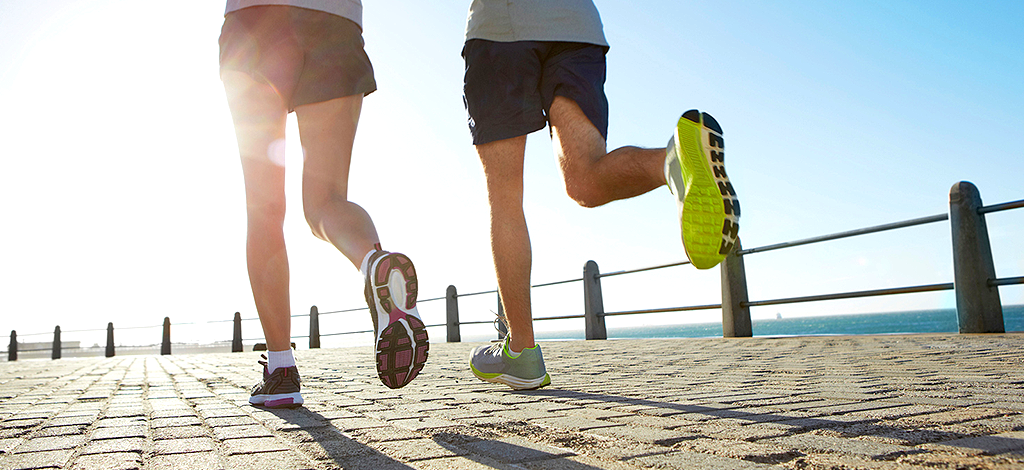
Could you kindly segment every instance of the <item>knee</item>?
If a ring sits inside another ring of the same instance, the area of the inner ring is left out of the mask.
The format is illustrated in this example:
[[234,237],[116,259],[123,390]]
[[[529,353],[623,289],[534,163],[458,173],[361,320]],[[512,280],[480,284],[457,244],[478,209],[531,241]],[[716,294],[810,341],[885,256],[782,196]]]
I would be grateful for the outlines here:
[[323,240],[327,241],[327,236],[324,227],[324,220],[332,210],[332,205],[344,202],[344,198],[334,195],[321,199],[315,199],[311,198],[303,200],[303,212],[306,223],[313,235]]
[[576,169],[573,170],[566,168],[563,172],[565,187],[567,195],[580,206],[588,208],[592,208],[602,205],[607,202],[605,196],[594,183],[592,177],[589,172]]
[[313,205],[306,203],[303,207],[304,218],[313,235],[322,238],[322,221],[325,208],[321,205]]
[[249,201],[247,204],[248,225],[258,228],[258,230],[270,230],[276,227],[283,227],[285,216],[285,205],[283,201]]

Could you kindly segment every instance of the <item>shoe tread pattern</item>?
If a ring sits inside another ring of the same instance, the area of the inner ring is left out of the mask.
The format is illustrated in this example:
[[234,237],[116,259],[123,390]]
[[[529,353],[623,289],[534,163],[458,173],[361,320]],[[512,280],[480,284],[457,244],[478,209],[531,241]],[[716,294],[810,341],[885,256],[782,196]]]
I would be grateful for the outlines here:
[[[379,378],[388,387],[394,389],[403,387],[412,381],[421,371],[427,359],[429,347],[427,329],[420,319],[412,315],[402,315],[384,328],[376,345],[376,364]],[[396,303],[407,311],[416,307],[418,285],[415,267],[409,258],[399,253],[391,253],[381,260],[372,274],[372,286],[379,299],[379,306],[386,312],[394,312]],[[389,287],[389,278],[396,269],[404,279],[405,299],[395,299]]]
[[683,173],[687,190],[683,197],[681,219],[682,235],[687,254],[694,266],[705,269],[715,266],[731,252],[738,239],[738,219],[740,211],[739,202],[724,167],[724,142],[720,125],[708,114],[691,110],[684,114],[677,124],[677,141],[682,151]]

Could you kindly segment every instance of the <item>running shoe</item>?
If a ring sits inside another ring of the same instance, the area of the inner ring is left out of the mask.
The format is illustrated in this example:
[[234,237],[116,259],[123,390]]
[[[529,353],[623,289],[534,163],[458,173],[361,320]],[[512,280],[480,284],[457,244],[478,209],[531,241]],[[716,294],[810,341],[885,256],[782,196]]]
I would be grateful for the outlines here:
[[263,367],[263,379],[253,387],[251,391],[250,404],[270,408],[294,408],[302,405],[303,399],[300,393],[300,377],[295,366],[275,369],[273,373],[268,373],[266,361],[258,361]]
[[546,371],[545,365],[539,345],[525,349],[516,357],[512,357],[508,347],[509,335],[503,341],[487,346],[480,346],[473,349],[470,355],[470,362],[471,370],[477,378],[488,382],[505,384],[516,390],[523,390],[536,389],[551,384],[550,378]]
[[682,239],[685,251],[692,264],[699,269],[709,269],[719,264],[734,248],[738,241],[740,206],[734,189],[726,174],[724,163],[724,144],[722,128],[711,115],[690,109],[678,120],[675,132],[668,144],[665,166],[666,180],[671,191],[677,199]]
[[376,251],[371,256],[365,282],[365,295],[373,323],[375,335],[375,358],[378,375],[383,384],[392,389],[404,387],[420,373],[427,359],[429,346],[426,328],[417,311],[416,304],[418,286],[415,268],[410,259],[404,254],[381,251],[378,244]]

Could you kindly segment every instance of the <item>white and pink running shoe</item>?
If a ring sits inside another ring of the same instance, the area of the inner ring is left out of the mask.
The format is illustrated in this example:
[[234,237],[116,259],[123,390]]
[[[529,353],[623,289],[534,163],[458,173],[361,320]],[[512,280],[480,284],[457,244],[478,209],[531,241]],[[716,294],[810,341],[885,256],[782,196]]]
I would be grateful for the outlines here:
[[378,243],[374,253],[370,256],[365,283],[365,294],[374,326],[376,367],[382,383],[392,389],[404,387],[414,379],[422,369],[427,359],[429,347],[427,329],[419,316],[416,305],[418,283],[415,269],[411,260],[405,254],[382,251]]

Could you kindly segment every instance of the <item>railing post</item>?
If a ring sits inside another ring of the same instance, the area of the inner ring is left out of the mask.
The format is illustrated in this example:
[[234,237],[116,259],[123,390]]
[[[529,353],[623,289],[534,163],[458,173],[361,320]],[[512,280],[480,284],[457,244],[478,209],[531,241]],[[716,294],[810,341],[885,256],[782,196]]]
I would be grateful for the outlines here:
[[721,264],[722,313],[723,337],[752,337],[752,329],[749,306],[747,306],[748,296],[744,264],[742,256],[735,254],[742,248],[738,239],[735,248]]
[[52,359],[56,360],[61,358],[62,354],[61,330],[59,326],[56,326],[54,330],[53,342],[52,347]]
[[498,309],[498,323],[497,327],[498,333],[498,340],[502,339],[507,336],[508,332],[502,300],[499,292],[497,293]]
[[950,212],[949,217],[952,233],[954,268],[954,282],[959,329],[959,333],[1005,333],[1001,303],[997,287],[989,285],[989,281],[996,278],[994,264],[984,215],[979,213],[982,203],[978,189],[970,182],[963,181],[953,185],[950,191]]
[[233,322],[233,329],[232,352],[243,352],[242,336],[241,319],[240,312],[235,312]]
[[105,357],[115,357],[114,336],[114,328],[112,322],[108,322],[107,331],[107,339]]
[[17,335],[16,330],[11,330],[10,341],[8,353],[8,361],[17,361]]
[[446,296],[447,342],[461,342],[460,326],[459,321],[458,296],[456,287],[453,285],[449,285],[446,292]]
[[309,349],[317,349],[321,347],[320,342],[320,334],[318,314],[318,309],[314,304],[310,309]]
[[171,355],[171,325],[169,317],[165,317],[163,324],[163,334],[161,346],[161,355]]
[[607,339],[607,335],[604,317],[603,299],[601,287],[599,267],[595,261],[591,260],[585,264],[583,276],[585,319],[585,338],[588,340],[602,340]]

